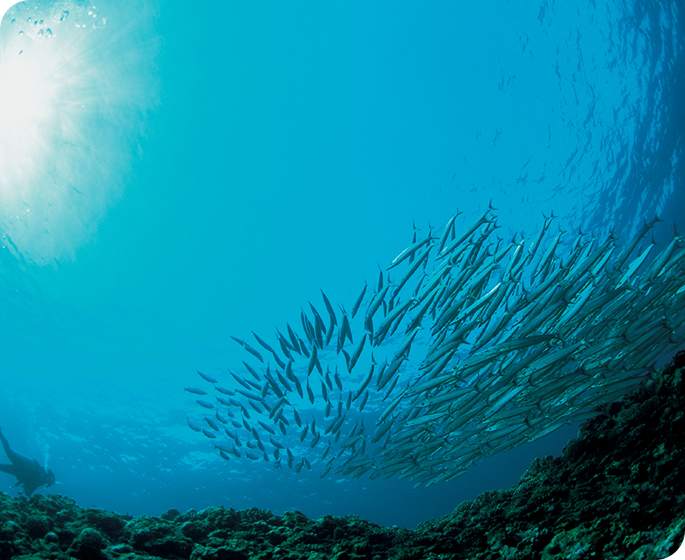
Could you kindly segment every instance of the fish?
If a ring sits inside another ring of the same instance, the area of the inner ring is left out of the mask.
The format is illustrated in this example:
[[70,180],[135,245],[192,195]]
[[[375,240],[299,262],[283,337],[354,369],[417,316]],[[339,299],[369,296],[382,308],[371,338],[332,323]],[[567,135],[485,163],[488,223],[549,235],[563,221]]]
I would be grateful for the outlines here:
[[396,307],[386,315],[374,334],[374,346],[377,346],[383,339],[389,331],[392,324],[402,316],[408,309],[416,304],[417,299],[412,297]]
[[232,339],[243,347],[247,351],[255,357],[262,363],[264,363],[264,359],[258,351],[248,344],[245,341],[234,336],[231,336]]
[[649,224],[645,218],[643,226],[623,249],[617,258],[614,264],[616,269],[621,269],[639,243],[649,231],[651,229],[661,220],[657,215]]
[[199,375],[205,380],[213,384],[216,384],[218,381],[214,378],[213,377],[203,373],[199,371],[197,371],[198,375]]
[[316,365],[317,370],[321,371],[321,366],[317,358],[317,347],[313,345],[311,354],[307,368],[307,375],[309,376],[312,372]]
[[359,405],[359,411],[362,412],[368,399],[369,395],[369,391],[364,391],[362,394],[361,399]]
[[233,406],[233,405],[230,400],[220,397],[216,396],[218,397],[215,397],[219,403],[227,407]]
[[271,437],[269,437],[270,444],[271,443],[275,448],[280,449],[285,449],[285,448],[280,442],[276,441]]
[[[242,363],[248,371],[257,382],[261,382],[261,377],[257,371],[251,366],[247,362],[243,361]],[[251,383],[251,380],[247,379],[245,379],[246,382]]]
[[301,399],[302,397],[303,399],[303,391],[302,386],[299,380],[296,376],[293,376],[293,381],[297,392]]
[[[322,289],[325,322],[311,301],[307,313],[301,310],[302,338],[288,325],[275,331],[279,344],[273,347],[253,331],[257,344],[272,355],[278,367],[272,371],[267,362],[256,368],[244,363],[250,374],[242,377],[227,370],[239,388],[224,391],[214,378],[206,379],[228,398],[217,397],[216,405],[197,399],[202,408],[212,408],[218,423],[203,431],[187,417],[189,427],[222,445],[221,437],[229,443],[221,452],[234,455],[235,446],[261,451],[261,457],[249,450],[245,460],[274,459],[274,466],[302,471],[314,457],[325,475],[408,478],[423,487],[455,480],[483,458],[538,439],[610,402],[642,381],[656,358],[685,342],[685,289],[681,286],[685,260],[685,239],[677,232],[663,248],[645,239],[658,220],[647,221],[622,247],[614,232],[595,236],[589,232],[552,231],[556,216],[552,212],[537,231],[514,234],[507,242],[499,238],[496,211],[491,205],[465,228],[459,227],[456,213],[437,237],[431,232],[418,240],[415,228],[411,242],[386,269],[380,268],[373,296],[367,298],[368,284],[364,283],[346,314],[347,301],[336,308]],[[314,394],[310,378],[318,373],[321,391]],[[394,280],[390,277],[403,263],[406,270]],[[234,430],[221,425],[230,418]],[[289,448],[298,449],[297,460]],[[344,361],[347,371],[337,368]]]
[[301,352],[305,357],[309,358],[310,354],[308,350],[306,345],[302,339],[297,339],[299,340],[300,350]]
[[205,420],[207,423],[213,430],[218,432],[219,430],[218,425],[210,418],[205,416]]
[[265,349],[271,353],[275,355],[276,355],[276,353],[274,349],[267,343],[255,333],[252,330],[252,334],[259,344]]
[[353,318],[355,317],[362,302],[367,288],[366,282],[361,292],[357,298],[354,304],[352,309],[351,316]]
[[286,324],[288,333],[292,347],[291,345],[292,350],[293,350],[299,353],[300,352],[299,347],[299,340],[298,338],[292,329],[289,324]]
[[300,317],[302,326],[305,333],[306,338],[310,344],[316,344],[316,340],[315,329],[308,317],[306,315],[303,309],[301,309]]
[[354,352],[350,357],[347,366],[348,372],[351,373],[359,358],[363,350],[367,337],[367,333],[364,333],[362,339],[358,345]]
[[[239,403],[240,408],[243,416],[248,419],[251,417],[249,412],[242,403]],[[252,402],[251,400],[248,402]]]
[[387,284],[381,291],[377,293],[369,304],[366,312],[365,319],[366,325],[371,320],[383,302],[384,302],[384,298],[390,288],[390,284]]
[[260,420],[258,422],[262,428],[270,434],[273,435],[275,435],[275,431],[269,426]]
[[201,430],[201,428],[196,424],[188,418],[186,418],[187,420],[187,424],[192,430],[196,432],[200,432]]
[[236,382],[249,391],[253,390],[253,388],[246,380],[234,373],[229,370],[228,372],[233,378]]
[[284,354],[289,354],[290,351],[294,351],[298,352],[299,348],[293,344],[292,340],[286,338],[276,327],[275,332],[278,340],[282,350]]
[[453,240],[455,236],[455,221],[460,213],[458,210],[456,214],[455,214],[449,219],[444,228],[444,232],[437,252],[441,253],[447,241],[451,234]]
[[331,321],[331,325],[334,327],[337,326],[337,318],[334,309],[325,293],[321,290],[322,297]]
[[311,404],[314,404],[315,399],[314,394],[308,381],[307,380],[306,389],[308,397],[308,398]]
[[273,391],[278,397],[279,398],[283,398],[284,394],[278,384],[269,373],[265,373],[265,377],[269,385]]
[[402,354],[394,358],[393,362],[390,363],[387,368],[382,371],[382,375],[379,376],[378,381],[376,387],[377,391],[381,391],[391,380],[398,371],[403,362],[407,359],[404,354]]
[[292,388],[284,376],[280,371],[281,370],[276,369],[276,375],[281,386],[285,389],[286,393],[288,392],[292,392]]
[[414,262],[399,282],[395,285],[392,296],[393,298],[397,297],[403,288],[414,275],[419,268],[428,261],[430,256],[432,247],[428,247]]
[[419,241],[414,242],[410,246],[405,249],[393,260],[388,268],[388,271],[397,266],[407,258],[413,256],[416,251],[425,245],[429,243],[435,239],[431,234],[429,236]]
[[206,395],[209,394],[205,391],[201,389],[192,387],[184,387],[184,390],[190,393],[200,395]]
[[261,396],[246,390],[238,389],[237,388],[236,392],[251,400],[259,402],[262,402],[262,398]]
[[483,224],[492,221],[492,219],[488,219],[488,214],[491,213],[491,208],[488,208],[481,218],[476,221],[466,228],[464,232],[459,236],[452,240],[445,246],[443,248],[440,253],[441,255],[450,253],[463,242]]
[[214,443],[213,446],[214,448],[224,452],[226,453],[230,453],[232,449],[225,445]]

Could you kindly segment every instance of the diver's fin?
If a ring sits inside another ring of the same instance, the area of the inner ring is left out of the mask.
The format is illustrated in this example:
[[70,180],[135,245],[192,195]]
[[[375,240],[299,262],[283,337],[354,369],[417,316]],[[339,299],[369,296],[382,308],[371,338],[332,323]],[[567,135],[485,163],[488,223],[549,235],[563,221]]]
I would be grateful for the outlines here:
[[11,475],[16,476],[16,467],[13,465],[0,464],[0,472],[4,472]]

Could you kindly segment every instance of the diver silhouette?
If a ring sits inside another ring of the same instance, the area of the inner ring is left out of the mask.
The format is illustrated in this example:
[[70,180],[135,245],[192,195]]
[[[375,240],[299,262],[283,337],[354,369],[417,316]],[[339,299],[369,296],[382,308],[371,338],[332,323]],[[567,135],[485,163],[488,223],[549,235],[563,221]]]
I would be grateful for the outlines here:
[[40,486],[44,486],[49,487],[55,484],[55,476],[53,472],[45,469],[35,460],[16,452],[11,449],[0,427],[0,438],[5,452],[12,464],[0,464],[0,472],[4,472],[12,475],[17,478],[17,482],[14,486],[22,485],[24,494],[28,497]]

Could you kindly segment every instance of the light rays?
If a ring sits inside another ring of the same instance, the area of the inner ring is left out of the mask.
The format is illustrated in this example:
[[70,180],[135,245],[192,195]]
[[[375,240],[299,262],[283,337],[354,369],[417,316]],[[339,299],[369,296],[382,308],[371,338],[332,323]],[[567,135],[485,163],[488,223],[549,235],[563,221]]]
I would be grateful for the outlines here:
[[0,227],[3,237],[3,246],[24,259],[39,264],[74,258],[75,252],[95,235],[100,222],[122,193],[149,111],[156,106],[158,86],[155,65],[159,42],[153,29],[154,9],[147,1],[127,6],[111,4],[87,5],[65,2],[50,4],[23,2],[10,9],[0,30]]

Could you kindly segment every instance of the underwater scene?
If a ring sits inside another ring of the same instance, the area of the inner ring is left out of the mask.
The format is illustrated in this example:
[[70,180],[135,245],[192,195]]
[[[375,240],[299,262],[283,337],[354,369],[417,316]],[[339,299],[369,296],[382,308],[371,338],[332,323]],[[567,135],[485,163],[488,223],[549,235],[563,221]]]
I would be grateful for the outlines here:
[[685,182],[684,145],[685,17],[681,3],[664,1],[520,2],[222,3],[205,7],[166,0],[36,1],[0,4],[0,473],[0,558],[339,558],[666,558],[680,546],[685,528],[685,454],[677,436],[685,426]]

